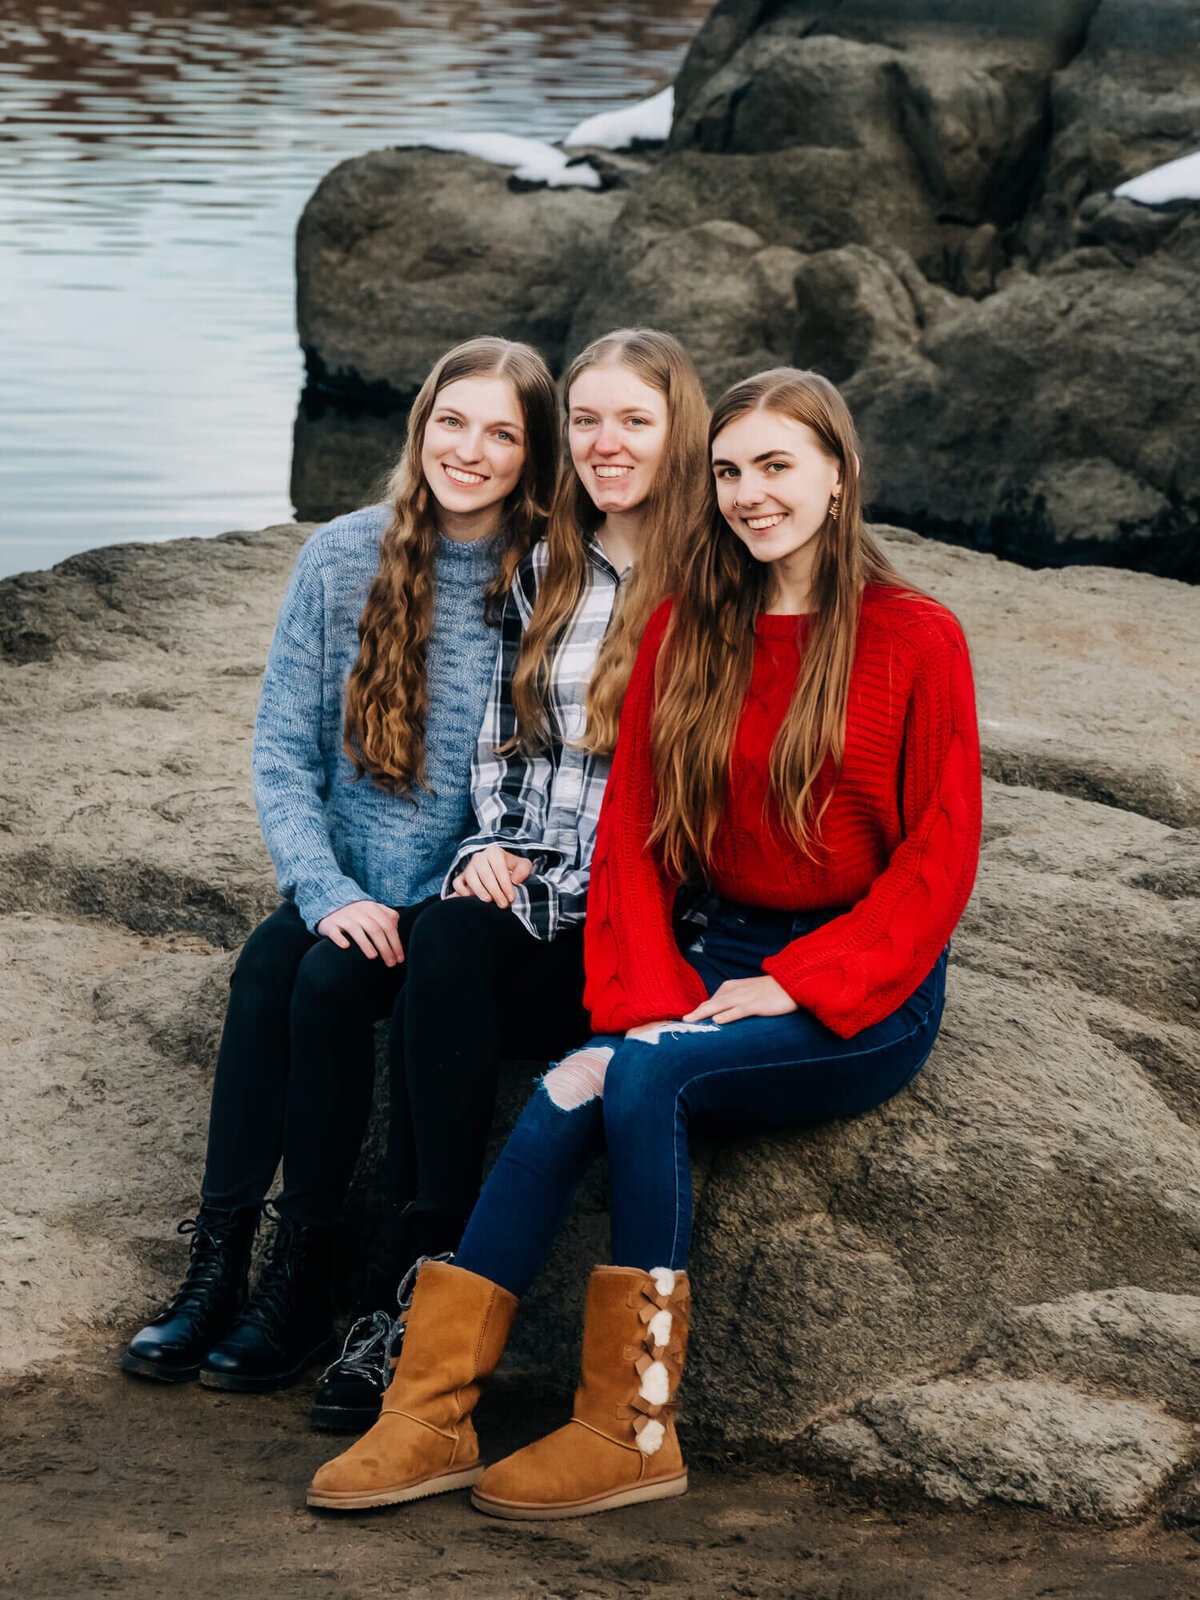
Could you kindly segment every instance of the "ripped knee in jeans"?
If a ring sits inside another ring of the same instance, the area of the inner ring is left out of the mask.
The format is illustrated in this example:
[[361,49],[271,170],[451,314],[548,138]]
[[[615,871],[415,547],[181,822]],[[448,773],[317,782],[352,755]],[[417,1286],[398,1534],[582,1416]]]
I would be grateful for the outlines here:
[[547,1071],[541,1082],[554,1107],[564,1111],[573,1110],[602,1095],[606,1070],[614,1052],[611,1047],[597,1046],[575,1052]]
[[629,1030],[626,1036],[628,1040],[654,1045],[658,1044],[664,1035],[672,1037],[682,1034],[721,1032],[720,1026],[714,1023],[689,1023],[678,1020],[652,1024]]

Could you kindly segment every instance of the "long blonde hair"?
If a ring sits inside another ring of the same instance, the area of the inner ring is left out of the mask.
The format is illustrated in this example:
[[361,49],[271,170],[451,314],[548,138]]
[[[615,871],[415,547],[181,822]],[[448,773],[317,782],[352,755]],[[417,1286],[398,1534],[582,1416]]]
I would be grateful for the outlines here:
[[[595,340],[572,362],[563,383],[568,417],[571,387],[589,367],[620,365],[666,397],[667,428],[663,454],[645,507],[646,540],[597,657],[588,692],[586,730],[580,743],[592,751],[609,754],[615,747],[620,708],[645,625],[656,604],[675,588],[704,503],[706,401],[697,372],[681,344],[673,336],[650,329],[620,329]],[[530,750],[544,747],[549,740],[548,704],[552,653],[565,632],[586,588],[587,573],[586,537],[602,520],[569,459],[564,458],[547,528],[547,565],[523,639],[511,689],[517,731],[508,748]]]
[[480,376],[505,377],[513,384],[525,427],[525,459],[519,481],[502,508],[500,565],[485,595],[485,618],[494,625],[519,563],[543,531],[558,467],[558,403],[553,380],[540,354],[529,345],[483,336],[454,347],[437,362],[413,402],[403,451],[387,486],[394,513],[382,537],[379,567],[359,624],[359,653],[348,682],[343,745],[359,779],[368,772],[377,787],[408,796],[415,787],[425,788],[425,723],[428,712],[426,657],[433,621],[437,531],[436,502],[422,472],[421,457],[426,429],[440,391],[458,379]]
[[[770,566],[756,561],[722,517],[710,474],[704,535],[695,541],[680,584],[658,665],[658,694],[651,732],[652,759],[657,785],[657,810],[650,838],[668,869],[682,878],[707,866],[726,801],[733,737],[752,675],[756,619],[768,601]],[[863,526],[858,442],[849,409],[833,384],[815,372],[779,367],[737,383],[715,403],[709,429],[709,448],[728,424],[761,408],[806,425],[841,472],[840,504],[818,530],[812,585],[814,612],[790,706],[773,743],[769,762],[770,792],[787,835],[812,856],[832,787],[815,810],[814,786],[829,761],[834,778],[844,757],[847,702],[863,591],[869,583],[915,592],[893,567]]]

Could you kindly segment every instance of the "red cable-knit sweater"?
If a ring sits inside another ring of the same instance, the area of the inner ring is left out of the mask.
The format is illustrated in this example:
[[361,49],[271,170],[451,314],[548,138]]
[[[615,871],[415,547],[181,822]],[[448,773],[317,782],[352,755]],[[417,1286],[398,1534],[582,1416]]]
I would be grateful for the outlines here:
[[[847,906],[845,913],[787,945],[763,965],[795,1001],[844,1038],[888,1016],[915,990],[934,964],[968,901],[977,865],[981,815],[980,752],[969,654],[957,619],[935,602],[876,585],[864,593],[848,699],[845,757],[824,817],[815,861],[789,842],[773,804],[765,821],[770,747],[790,703],[810,622],[806,617],[763,615],[757,619],[753,673],[734,739],[726,809],[716,835],[707,874],[714,890],[731,901],[798,912]],[[587,1003],[597,1032],[620,1032],[648,1022],[678,1019],[706,998],[702,980],[677,949],[670,916],[678,884],[646,846],[657,803],[650,744],[655,667],[672,607],[669,600],[657,609],[647,626],[622,711],[619,740],[601,812],[590,882],[586,928]],[[818,806],[829,790],[831,762],[815,787]]]

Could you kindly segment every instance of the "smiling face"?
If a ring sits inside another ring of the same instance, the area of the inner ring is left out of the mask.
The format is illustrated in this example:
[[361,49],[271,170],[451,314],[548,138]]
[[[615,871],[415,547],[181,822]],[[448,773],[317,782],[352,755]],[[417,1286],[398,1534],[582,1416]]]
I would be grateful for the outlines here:
[[498,527],[504,502],[519,483],[526,456],[524,417],[513,386],[508,379],[494,375],[461,378],[444,386],[438,393],[425,430],[421,452],[421,470],[441,511],[438,527],[451,538],[478,538]]
[[644,503],[652,489],[667,440],[668,416],[666,396],[620,364],[590,366],[574,380],[568,398],[568,443],[575,470],[598,511],[605,515],[634,511]]
[[784,563],[796,574],[809,571],[816,553],[816,537],[826,520],[833,495],[841,488],[841,468],[809,426],[774,411],[758,408],[731,421],[712,441],[712,462],[719,508],[726,522],[756,560],[765,563]]

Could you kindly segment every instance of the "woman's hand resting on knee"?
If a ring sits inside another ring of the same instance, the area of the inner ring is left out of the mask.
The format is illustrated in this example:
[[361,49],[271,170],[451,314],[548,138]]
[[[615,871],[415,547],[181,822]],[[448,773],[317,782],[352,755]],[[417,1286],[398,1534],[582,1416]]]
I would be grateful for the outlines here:
[[498,845],[490,845],[470,857],[462,873],[453,880],[452,888],[455,895],[461,897],[475,897],[508,909],[513,901],[515,888],[526,880],[532,871],[533,864],[530,860],[507,851]]
[[375,901],[361,900],[351,903],[326,916],[317,924],[316,933],[329,939],[340,948],[349,949],[351,938],[367,958],[382,957],[386,966],[394,966],[406,959],[398,933],[398,911]]
[[729,1023],[746,1017],[783,1015],[798,1010],[798,1005],[774,978],[766,974],[757,977],[724,981],[711,997],[684,1017],[683,1022],[694,1022],[709,1019],[718,1024]]

